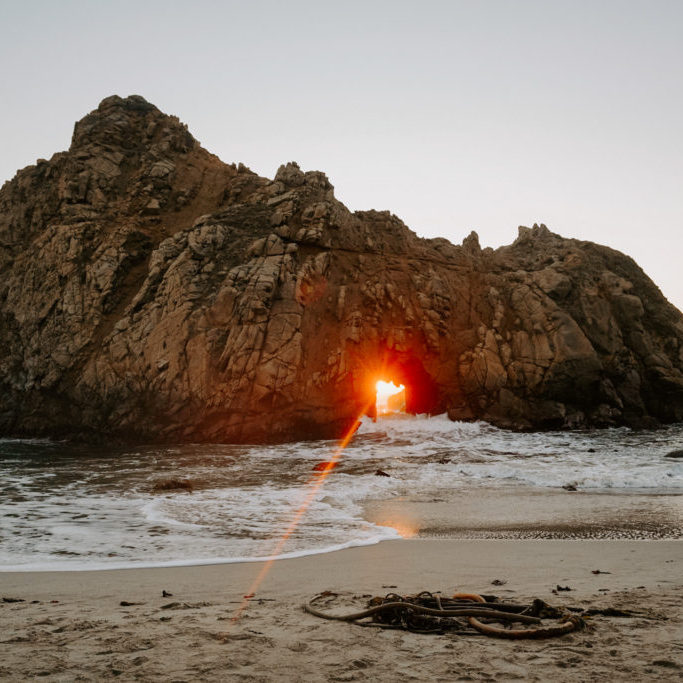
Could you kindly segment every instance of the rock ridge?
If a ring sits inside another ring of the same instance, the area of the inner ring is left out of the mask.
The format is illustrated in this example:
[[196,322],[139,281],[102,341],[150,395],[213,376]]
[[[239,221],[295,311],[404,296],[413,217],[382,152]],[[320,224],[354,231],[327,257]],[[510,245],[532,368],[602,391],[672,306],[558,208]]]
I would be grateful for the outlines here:
[[406,385],[409,412],[446,412],[454,419],[479,419],[513,429],[554,429],[620,425],[647,426],[683,420],[683,318],[630,257],[595,243],[563,238],[541,224],[520,228],[512,245],[482,249],[473,231],[457,246],[442,238],[421,239],[389,211],[350,211],[334,197],[334,187],[321,171],[303,171],[294,161],[281,166],[272,180],[260,177],[241,164],[226,164],[202,148],[181,122],[135,95],[109,97],[76,124],[70,149],[19,171],[0,193],[0,436],[110,436],[132,440],[249,442],[338,437],[363,412],[372,412],[374,380],[389,377]]

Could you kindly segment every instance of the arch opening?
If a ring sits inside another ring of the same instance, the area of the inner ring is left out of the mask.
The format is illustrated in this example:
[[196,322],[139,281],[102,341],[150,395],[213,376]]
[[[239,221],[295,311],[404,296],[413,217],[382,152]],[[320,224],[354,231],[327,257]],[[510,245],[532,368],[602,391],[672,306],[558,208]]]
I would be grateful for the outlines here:
[[406,404],[406,394],[404,384],[395,385],[393,381],[389,382],[380,379],[376,383],[376,396],[375,407],[377,415],[385,415],[395,413],[405,412]]
[[411,354],[385,354],[380,364],[366,364],[361,393],[367,397],[367,402],[371,405],[366,414],[374,418],[379,416],[404,413],[409,414],[435,414],[444,410],[443,399],[436,383],[425,369],[420,360]]

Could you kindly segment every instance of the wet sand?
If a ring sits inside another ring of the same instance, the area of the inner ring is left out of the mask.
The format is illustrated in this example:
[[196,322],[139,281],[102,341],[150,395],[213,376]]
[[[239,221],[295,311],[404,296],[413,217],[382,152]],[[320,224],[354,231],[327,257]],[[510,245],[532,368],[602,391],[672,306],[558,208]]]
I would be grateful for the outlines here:
[[[530,680],[534,681],[679,680],[683,672],[683,544],[679,541],[466,540],[418,538],[275,562],[237,623],[230,621],[263,564],[253,563],[105,571],[0,573],[0,596],[25,601],[0,603],[0,679],[13,681],[37,677],[54,681],[107,679],[165,681],[226,680],[261,681]],[[343,613],[364,606],[365,596],[428,590],[480,592],[519,602],[538,596],[554,605],[638,610],[637,618],[595,616],[589,630],[546,641],[502,641],[479,636],[427,635],[363,628],[345,623],[325,621],[304,613],[299,605],[325,589],[337,593],[330,607]],[[559,584],[574,589],[556,594],[550,592]],[[174,594],[162,598],[162,589]]]
[[364,518],[374,523],[395,528],[403,537],[442,538],[492,538],[634,540],[683,540],[683,495],[676,493],[611,492],[606,491],[547,489],[517,487],[487,490],[482,488],[475,492],[470,489],[431,492],[365,502]]

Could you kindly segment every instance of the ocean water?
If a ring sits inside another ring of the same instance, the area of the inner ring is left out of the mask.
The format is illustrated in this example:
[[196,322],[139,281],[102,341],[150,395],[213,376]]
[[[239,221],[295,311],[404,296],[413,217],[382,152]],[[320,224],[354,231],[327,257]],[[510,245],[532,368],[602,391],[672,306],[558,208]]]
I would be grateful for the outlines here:
[[[663,457],[670,451],[683,448],[683,424],[658,430],[636,432],[626,429],[518,434],[481,423],[456,423],[445,418],[397,415],[363,423],[281,549],[279,557],[293,557],[408,536],[683,538],[683,461]],[[272,557],[279,540],[320,477],[315,466],[332,458],[338,444],[330,440],[269,446],[196,445],[107,448],[46,441],[0,440],[0,570],[117,568],[257,560]],[[192,482],[193,491],[155,491],[155,485],[171,478]],[[570,494],[563,485],[578,489]]]

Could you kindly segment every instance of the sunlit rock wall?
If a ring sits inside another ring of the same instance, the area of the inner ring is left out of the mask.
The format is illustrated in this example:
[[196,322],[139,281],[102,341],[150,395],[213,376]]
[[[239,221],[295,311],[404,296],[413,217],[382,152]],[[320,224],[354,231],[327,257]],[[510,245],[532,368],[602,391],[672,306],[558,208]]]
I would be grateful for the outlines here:
[[443,239],[421,240],[390,212],[351,212],[334,198],[333,188],[321,172],[302,172],[295,163],[281,167],[273,180],[258,177],[242,165],[227,165],[203,150],[177,119],[166,116],[139,97],[109,98],[76,125],[70,150],[20,172],[0,190],[0,431],[4,435],[105,436],[150,440],[260,441],[339,436],[363,413],[372,412],[376,379],[393,379],[405,385],[408,412],[448,412],[453,419],[481,419],[517,430],[617,425],[643,426],[683,419],[683,318],[630,258],[607,248],[554,235],[544,225],[521,229],[512,246],[481,250],[474,232],[457,247]]

